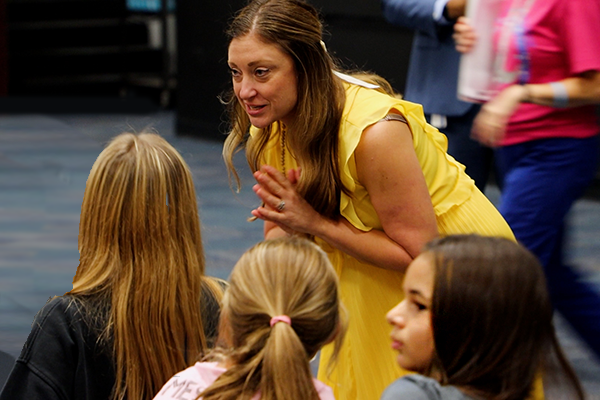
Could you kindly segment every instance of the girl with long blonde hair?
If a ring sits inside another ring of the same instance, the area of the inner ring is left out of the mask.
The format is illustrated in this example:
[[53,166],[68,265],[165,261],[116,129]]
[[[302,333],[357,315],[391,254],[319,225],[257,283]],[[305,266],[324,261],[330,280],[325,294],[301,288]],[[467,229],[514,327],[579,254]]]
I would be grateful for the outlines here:
[[204,275],[205,265],[195,191],[190,170],[181,156],[168,142],[156,134],[138,134],[124,133],[113,139],[94,163],[87,182],[81,210],[79,240],[80,263],[73,281],[73,289],[64,295],[53,298],[38,313],[22,353],[0,397],[4,399],[150,399],[173,374],[194,362],[198,354],[206,350],[216,334],[222,284]]
[[230,286],[224,297],[219,337],[220,345],[203,360],[172,378],[156,396],[155,400],[171,399],[189,392],[188,398],[210,400],[241,399],[332,400],[333,396],[330,388],[312,377],[309,361],[325,343],[333,342],[337,353],[345,334],[346,318],[338,293],[338,279],[325,253],[314,244],[305,239],[295,237],[270,240],[259,243],[245,253],[234,267],[229,280]]

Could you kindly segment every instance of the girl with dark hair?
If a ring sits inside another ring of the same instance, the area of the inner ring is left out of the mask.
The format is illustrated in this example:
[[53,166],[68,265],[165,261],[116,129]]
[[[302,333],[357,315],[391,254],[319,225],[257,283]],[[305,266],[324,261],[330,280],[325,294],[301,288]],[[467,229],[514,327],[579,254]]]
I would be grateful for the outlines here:
[[404,368],[422,374],[404,376],[388,387],[382,396],[382,400],[406,399],[419,400],[460,400],[465,399],[522,400],[532,395],[535,378],[543,370],[546,399],[563,398],[584,400],[584,394],[576,375],[568,363],[557,341],[553,324],[553,312],[542,268],[536,257],[524,247],[508,239],[471,235],[453,235],[431,241],[408,268],[403,286],[406,298],[388,313],[387,320],[392,326],[392,348],[398,352],[397,363]]
[[154,400],[164,400],[177,398],[213,400],[236,400],[241,399],[334,400],[331,388],[312,377],[309,361],[325,343],[334,342],[335,349],[339,349],[346,330],[346,317],[338,295],[338,279],[326,255],[319,247],[303,238],[280,238],[259,243],[245,253],[234,267],[230,277],[230,287],[224,296],[218,347],[206,356],[204,360],[174,376],[156,396]]

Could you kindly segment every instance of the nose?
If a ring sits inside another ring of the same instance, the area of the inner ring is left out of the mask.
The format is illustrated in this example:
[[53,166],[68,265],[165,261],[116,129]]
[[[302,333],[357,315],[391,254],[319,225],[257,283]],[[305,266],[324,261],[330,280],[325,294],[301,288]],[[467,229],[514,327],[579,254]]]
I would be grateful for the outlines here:
[[405,322],[403,310],[407,300],[404,300],[398,304],[387,313],[386,318],[387,322],[392,325],[400,328],[404,327]]
[[243,100],[247,100],[253,98],[257,93],[253,79],[248,78],[244,77],[237,83],[238,89],[238,97]]

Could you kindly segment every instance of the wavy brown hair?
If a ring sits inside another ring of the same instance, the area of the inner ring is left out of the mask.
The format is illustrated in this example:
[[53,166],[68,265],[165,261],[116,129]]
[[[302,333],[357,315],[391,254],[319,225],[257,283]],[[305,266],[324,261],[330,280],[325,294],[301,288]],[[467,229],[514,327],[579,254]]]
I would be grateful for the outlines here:
[[425,246],[424,253],[429,254],[435,265],[434,289],[431,309],[436,355],[432,367],[432,374],[439,376],[442,384],[453,385],[482,398],[493,400],[521,400],[529,397],[536,375],[542,374],[545,385],[560,382],[571,388],[572,394],[569,398],[583,399],[584,395],[580,383],[562,351],[557,340],[553,323],[553,308],[551,304],[542,267],[535,256],[524,247],[508,239],[473,235],[452,235],[436,239]]
[[124,133],[113,139],[97,158],[88,177],[81,210],[79,240],[80,263],[73,281],[73,290],[67,293],[77,298],[93,298],[102,303],[107,312],[100,340],[112,349],[116,376],[112,399],[136,399],[151,398],[171,376],[191,364],[206,347],[200,304],[203,284],[217,297],[221,290],[217,283],[204,276],[205,266],[195,191],[190,171],[182,157],[167,141],[155,134],[139,134]]
[[[265,43],[274,44],[292,58],[297,76],[298,96],[295,112],[298,116],[292,126],[288,126],[287,145],[295,158],[301,162],[302,174],[297,188],[300,194],[321,214],[331,217],[339,216],[339,198],[341,191],[348,192],[341,181],[338,158],[338,134],[345,98],[342,83],[332,74],[337,65],[321,43],[323,27],[316,9],[302,0],[255,0],[239,11],[231,23],[227,33],[229,41],[252,33],[259,35]],[[231,176],[235,177],[238,187],[240,182],[232,162],[234,154],[242,148],[246,148],[246,156],[251,169],[255,171],[259,169],[265,147],[274,128],[270,126],[260,130],[258,137],[250,139],[248,133],[250,126],[249,118],[232,91],[223,97],[229,111],[231,127],[223,149],[224,158]]]
[[[335,339],[334,360],[341,345],[346,329],[346,315],[338,296],[338,278],[325,253],[313,243],[298,237],[288,237],[260,242],[244,254],[235,266],[230,277],[230,286],[223,299],[222,324],[223,347],[214,351],[207,359],[225,359],[230,366],[217,380],[198,397],[205,400],[250,399],[260,390],[262,400],[307,400],[319,398],[313,383],[309,361],[323,345]],[[291,318],[291,325],[280,323],[270,326],[270,318],[284,314]]]
[[[295,112],[297,116],[292,126],[287,126],[287,147],[303,169],[296,189],[314,209],[323,215],[334,219],[339,216],[340,193],[350,194],[341,179],[338,154],[340,124],[346,98],[342,82],[333,72],[342,70],[341,64],[328,53],[322,40],[323,25],[315,8],[302,0],[252,0],[236,14],[226,33],[230,41],[251,34],[258,34],[265,43],[275,45],[292,59],[297,77],[298,97]],[[250,120],[231,89],[222,99],[228,110],[230,123],[230,130],[223,149],[223,156],[231,178],[235,179],[239,190],[240,180],[233,164],[233,157],[241,149],[246,148],[246,157],[252,171],[259,170],[266,145],[274,129],[273,125],[260,129],[257,137],[249,138]],[[396,97],[400,97],[385,78],[372,73],[358,70],[346,73],[379,86],[379,91]]]

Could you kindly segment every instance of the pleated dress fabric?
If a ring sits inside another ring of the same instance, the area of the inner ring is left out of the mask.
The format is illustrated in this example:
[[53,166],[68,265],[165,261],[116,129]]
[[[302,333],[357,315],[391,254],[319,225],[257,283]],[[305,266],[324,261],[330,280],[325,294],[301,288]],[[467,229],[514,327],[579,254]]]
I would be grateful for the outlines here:
[[[441,236],[458,233],[478,233],[483,235],[508,237],[514,240],[511,230],[494,206],[475,186],[473,180],[465,174],[464,167],[446,153],[447,143],[446,137],[435,128],[427,124],[420,105],[397,99],[368,88],[345,83],[347,100],[340,129],[339,148],[340,168],[343,182],[351,190],[351,196],[341,193],[340,214],[359,230],[366,231],[373,229],[383,230],[365,187],[357,179],[354,153],[364,129],[382,119],[394,108],[407,119],[413,137],[414,147],[425,177],[437,218],[438,229]],[[395,361],[396,353],[391,349],[389,336],[391,329],[385,318],[386,313],[403,299],[402,284],[404,273],[383,269],[361,262],[317,238],[316,242],[326,251],[339,276],[341,297],[349,313],[350,320],[348,332],[336,364],[330,369],[328,365],[333,349],[332,345],[325,346],[321,352],[318,379],[332,387],[337,400],[363,400],[379,399],[384,389],[395,380],[408,372],[400,368]],[[280,134],[275,125],[266,147],[264,162],[282,170],[289,170],[299,165],[286,148],[285,166],[281,166],[282,152]],[[260,135],[260,131],[254,128],[250,130],[252,136]],[[393,156],[393,149],[390,154],[381,155],[386,157]]]

